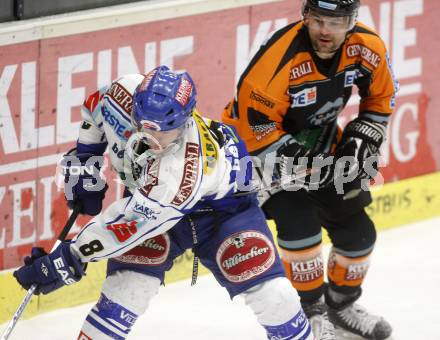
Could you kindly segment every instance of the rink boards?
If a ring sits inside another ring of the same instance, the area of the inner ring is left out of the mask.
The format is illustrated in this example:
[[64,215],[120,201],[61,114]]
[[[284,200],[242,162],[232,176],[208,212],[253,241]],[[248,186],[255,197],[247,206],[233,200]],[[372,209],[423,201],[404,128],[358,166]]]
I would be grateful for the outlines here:
[[[369,215],[373,218],[378,230],[392,228],[437,216],[440,216],[440,172],[432,174],[418,177],[384,185],[384,186],[372,189],[373,202],[367,209]],[[25,312],[25,317],[33,316],[38,312],[48,311],[59,308],[77,305],[96,300],[99,295],[101,284],[105,277],[105,262],[89,264],[86,277],[78,283],[72,286],[63,288],[47,296],[34,297]],[[0,274],[0,296],[1,306],[0,323],[7,321],[14,312],[24,295],[24,291],[19,289],[11,272]],[[192,272],[192,262],[193,258],[191,252],[187,251],[184,255],[177,259],[174,268],[166,275],[166,283],[189,278]],[[200,275],[206,273],[206,269],[202,267],[199,271]],[[271,228],[274,233],[274,224],[270,221]]]
[[[86,93],[122,74],[147,71],[162,62],[178,70],[186,68],[193,75],[199,90],[199,107],[204,114],[217,119],[225,103],[233,96],[234,85],[253,54],[271,31],[299,18],[300,0],[189,0],[178,1],[143,2],[135,5],[88,11],[75,14],[0,25],[0,264],[0,323],[9,319],[23,296],[11,274],[11,269],[17,267],[33,245],[45,246],[49,250],[68,215],[61,189],[56,186],[55,165],[63,153],[71,148],[76,139],[80,117],[79,108]],[[438,56],[431,51],[440,50],[440,41],[431,40],[431,32],[440,31],[439,13],[434,1],[364,0],[360,12],[360,19],[378,31],[389,46],[396,76],[402,86],[397,96],[395,113],[391,117],[388,140],[382,149],[384,165],[382,172],[388,185],[374,190],[375,200],[368,210],[380,230],[439,215],[440,133],[440,117],[436,109],[440,106],[439,83],[437,74]],[[83,303],[97,298],[104,275],[104,263],[90,265],[87,277],[78,284],[50,295],[33,299],[26,312],[26,316],[60,307]],[[168,282],[190,277],[193,256],[186,254],[167,278]],[[105,173],[110,184],[105,204],[121,197],[122,189],[108,168]],[[343,124],[356,112],[357,97],[353,96],[339,121]],[[78,231],[87,219],[79,218],[70,235]]]

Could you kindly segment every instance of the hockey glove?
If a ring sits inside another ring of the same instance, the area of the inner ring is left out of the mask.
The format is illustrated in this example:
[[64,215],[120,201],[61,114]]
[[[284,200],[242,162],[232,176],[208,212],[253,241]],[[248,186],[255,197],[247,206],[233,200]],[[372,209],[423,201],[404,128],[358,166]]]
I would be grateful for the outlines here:
[[74,256],[70,250],[70,242],[64,241],[51,253],[47,255],[43,248],[33,247],[30,256],[25,257],[24,261],[25,265],[12,273],[22,287],[27,290],[35,283],[37,287],[35,294],[47,294],[65,285],[69,285],[78,281],[85,275],[83,266],[79,259]]
[[333,157],[326,153],[320,153],[312,154],[312,151],[297,143],[293,138],[285,143],[278,149],[279,164],[279,171],[283,185],[287,185],[286,191],[290,185],[294,188],[303,188],[309,190],[317,190],[330,184],[333,180]]
[[343,175],[346,177],[351,176],[354,178],[358,177],[362,179],[371,179],[375,177],[378,171],[378,157],[380,153],[379,149],[386,137],[386,125],[375,122],[366,118],[359,118],[359,117],[348,123],[344,130],[341,139],[336,148],[336,158],[340,159],[347,156],[348,165],[343,168]]
[[79,213],[93,216],[98,215],[102,209],[102,203],[108,186],[101,177],[100,170],[103,163],[103,156],[97,156],[89,153],[75,154],[75,149],[64,156],[62,163],[64,174],[64,192],[69,208],[72,209],[78,203],[82,205],[82,209]]

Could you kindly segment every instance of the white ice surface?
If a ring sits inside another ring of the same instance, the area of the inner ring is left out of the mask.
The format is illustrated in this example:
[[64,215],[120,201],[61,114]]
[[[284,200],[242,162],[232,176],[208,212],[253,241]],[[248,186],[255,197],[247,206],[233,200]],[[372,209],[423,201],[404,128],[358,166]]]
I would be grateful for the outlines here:
[[[379,233],[371,268],[364,284],[364,293],[359,302],[369,309],[381,314],[393,325],[394,331],[392,339],[397,340],[440,340],[440,218],[431,220]],[[266,340],[264,330],[258,325],[254,316],[240,298],[230,301],[226,291],[219,287],[211,275],[199,277],[196,287],[190,287],[189,280],[162,287],[157,297],[153,300],[147,313],[140,318],[133,329],[129,338],[133,340],[169,340],[173,339],[194,340]],[[56,340],[76,339],[79,329],[92,304],[66,309],[40,315],[28,320],[19,321],[9,340],[33,339]],[[0,335],[7,325],[3,323],[0,327]]]

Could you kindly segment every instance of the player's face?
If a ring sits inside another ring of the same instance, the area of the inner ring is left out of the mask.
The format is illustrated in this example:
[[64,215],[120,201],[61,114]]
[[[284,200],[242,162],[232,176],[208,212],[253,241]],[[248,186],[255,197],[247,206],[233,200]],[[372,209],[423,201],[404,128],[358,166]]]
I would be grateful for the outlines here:
[[173,130],[165,131],[157,131],[150,129],[144,129],[141,131],[145,134],[146,138],[145,140],[147,145],[149,146],[149,150],[153,153],[159,154],[165,150],[172,144],[176,142],[181,136],[184,128],[178,128]]
[[349,17],[331,17],[320,15],[311,11],[305,15],[304,20],[305,24],[308,28],[309,34],[313,47],[318,54],[329,54],[329,58],[341,46],[345,39],[347,31],[351,28]]

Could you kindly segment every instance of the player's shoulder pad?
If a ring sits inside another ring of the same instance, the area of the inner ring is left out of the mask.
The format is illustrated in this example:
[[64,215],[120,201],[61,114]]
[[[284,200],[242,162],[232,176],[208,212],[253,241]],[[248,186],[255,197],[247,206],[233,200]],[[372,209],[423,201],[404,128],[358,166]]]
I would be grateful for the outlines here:
[[133,95],[137,87],[145,78],[145,76],[141,74],[128,74],[114,80],[104,95],[103,98],[104,105],[111,102],[114,107],[118,107],[118,112],[125,112],[125,116],[131,116],[133,99]]
[[267,37],[262,44],[262,46],[269,47],[279,40],[282,37],[286,35],[292,35],[292,33],[295,37],[296,35],[302,26],[303,28],[303,22],[301,21],[296,21],[298,22],[291,23],[277,30],[271,32]]
[[83,104],[83,108],[86,110],[94,117],[96,116],[95,110],[96,110],[102,98],[103,94],[107,91],[108,87],[104,87],[92,93],[84,100]]
[[193,118],[197,128],[200,137],[200,141],[201,149],[203,160],[203,172],[205,175],[209,175],[213,173],[213,171],[216,166],[219,159],[219,147],[220,149],[219,141],[215,137],[216,135],[210,129],[211,120],[202,118],[201,114],[196,108],[193,113]]
[[357,22],[353,30],[353,32],[349,37],[347,43],[349,45],[355,44],[359,44],[364,46],[368,48],[382,56],[384,56],[386,52],[386,48],[385,44],[381,38],[375,30],[360,22]]
[[137,86],[144,80],[145,76],[146,75],[140,74],[128,74],[114,80],[111,85],[108,89],[106,94],[107,94],[111,93],[112,89],[113,91],[118,87],[124,89],[131,95],[133,94]]

